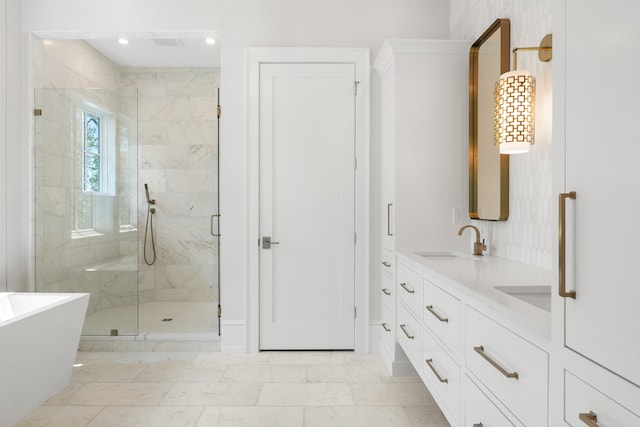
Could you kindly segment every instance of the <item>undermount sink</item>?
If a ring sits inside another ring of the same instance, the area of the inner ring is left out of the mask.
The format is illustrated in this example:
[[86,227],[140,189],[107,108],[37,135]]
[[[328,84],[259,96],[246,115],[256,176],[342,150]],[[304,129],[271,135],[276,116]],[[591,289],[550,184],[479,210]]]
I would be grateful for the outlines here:
[[505,293],[542,309],[548,312],[551,312],[551,286],[543,285],[525,285],[521,286],[495,286],[494,288],[497,290]]
[[457,257],[456,253],[449,251],[425,251],[423,252],[414,252],[418,255],[422,257],[428,258],[443,259],[449,259]]

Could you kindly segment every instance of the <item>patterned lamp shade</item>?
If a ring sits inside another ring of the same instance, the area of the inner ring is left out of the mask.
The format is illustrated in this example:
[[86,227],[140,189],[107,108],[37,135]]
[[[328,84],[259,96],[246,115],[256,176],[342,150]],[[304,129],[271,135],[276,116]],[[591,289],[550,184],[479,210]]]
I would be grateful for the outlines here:
[[495,84],[494,96],[495,100],[494,109],[494,145],[499,146],[500,154],[512,154],[529,152],[529,146],[534,143],[535,133],[535,92],[536,82],[534,77],[526,71],[511,71],[501,75],[500,79]]

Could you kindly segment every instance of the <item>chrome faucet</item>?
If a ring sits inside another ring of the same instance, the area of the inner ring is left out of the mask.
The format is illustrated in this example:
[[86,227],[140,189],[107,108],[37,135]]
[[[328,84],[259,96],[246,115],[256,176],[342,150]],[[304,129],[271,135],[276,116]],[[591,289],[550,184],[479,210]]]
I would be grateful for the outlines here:
[[482,256],[483,254],[482,252],[488,250],[485,244],[483,239],[481,242],[480,236],[480,232],[478,228],[472,225],[467,225],[460,228],[457,235],[461,236],[463,232],[466,228],[471,228],[475,230],[476,238],[474,245],[473,251],[473,255]]

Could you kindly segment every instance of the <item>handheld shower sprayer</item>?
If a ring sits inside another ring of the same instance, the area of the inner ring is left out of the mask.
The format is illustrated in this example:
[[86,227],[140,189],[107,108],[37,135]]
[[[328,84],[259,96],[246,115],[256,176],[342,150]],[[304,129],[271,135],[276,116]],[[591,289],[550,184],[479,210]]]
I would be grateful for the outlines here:
[[[156,203],[155,199],[151,199],[148,187],[148,184],[145,183],[144,185],[147,202],[147,215],[144,238],[143,250],[144,260],[147,265],[153,265],[156,260],[156,252],[154,235],[153,226],[153,216],[156,210],[155,207],[150,207]],[[149,233],[151,240],[152,258],[149,260],[147,257],[147,237]]]
[[151,205],[155,204],[155,199],[150,199],[150,195],[147,182],[144,184],[145,190],[146,195],[147,203]]

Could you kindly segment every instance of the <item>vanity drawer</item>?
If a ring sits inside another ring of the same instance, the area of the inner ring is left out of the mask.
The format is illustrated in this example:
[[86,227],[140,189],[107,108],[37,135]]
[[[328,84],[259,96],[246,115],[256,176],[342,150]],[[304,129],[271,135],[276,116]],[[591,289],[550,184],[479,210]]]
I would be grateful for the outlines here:
[[383,305],[381,310],[382,314],[382,319],[380,328],[381,330],[381,340],[382,344],[386,347],[390,354],[394,346],[394,324],[395,326],[393,312],[388,306]]
[[459,417],[460,407],[461,377],[460,367],[446,352],[436,340],[428,329],[423,328],[422,333],[423,347],[423,351],[421,363],[422,367],[422,376],[430,391],[440,399],[446,408],[445,412],[456,420],[450,424],[457,425]]
[[424,278],[423,285],[423,319],[424,323],[434,334],[439,339],[461,360],[463,355],[461,314],[461,305],[460,301],[434,284]]
[[502,427],[513,427],[514,425],[490,400],[467,376],[465,379],[465,426]]
[[396,335],[398,343],[400,344],[409,359],[415,367],[419,366],[419,363],[422,357],[422,352],[421,329],[420,323],[409,311],[403,303],[397,305],[398,306]]
[[383,249],[382,254],[382,271],[392,276],[393,276],[393,269],[394,259],[393,252],[387,249]]
[[[576,376],[565,370],[565,410],[564,412],[565,420],[569,425],[577,427],[584,426],[588,426],[588,420],[593,413],[597,418],[597,425],[602,426],[640,426],[640,417],[626,409],[616,402]],[[582,414],[583,419],[579,418]]]
[[542,350],[472,308],[466,307],[466,336],[465,351],[466,367],[526,426],[547,426],[548,366],[548,354]]
[[396,289],[400,300],[404,302],[411,311],[422,320],[422,294],[423,288],[421,276],[419,275],[404,264],[399,264],[397,271],[397,281],[398,285]]
[[388,274],[384,272],[381,275],[381,295],[382,307],[387,306],[391,311],[394,306],[394,294],[395,290],[393,277]]

